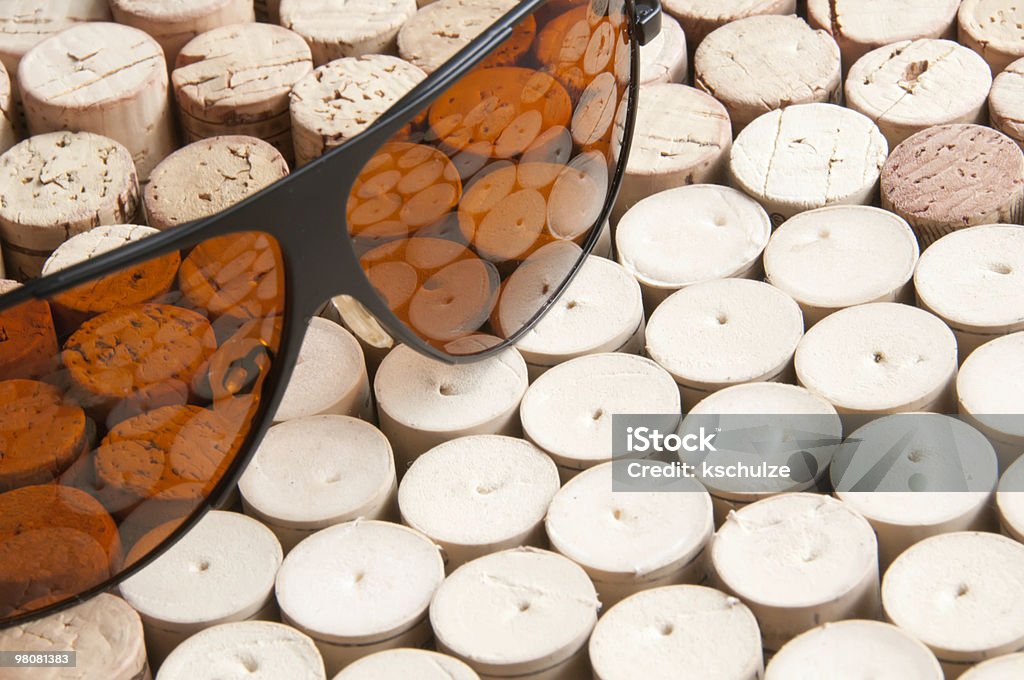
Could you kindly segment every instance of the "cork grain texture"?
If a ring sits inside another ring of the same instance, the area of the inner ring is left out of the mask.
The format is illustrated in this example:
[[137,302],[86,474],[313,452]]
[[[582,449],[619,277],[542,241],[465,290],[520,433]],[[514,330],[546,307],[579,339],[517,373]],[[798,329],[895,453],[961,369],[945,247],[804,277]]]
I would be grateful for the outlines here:
[[429,74],[441,65],[499,18],[517,5],[515,0],[438,0],[424,7],[405,23],[398,34],[397,41],[400,56],[422,69]]
[[79,23],[111,20],[111,13],[107,0],[17,0],[0,4],[0,58],[9,69],[17,65],[17,60],[31,48],[46,38]]
[[316,64],[321,65],[338,58],[371,54],[393,54],[397,52],[397,40],[399,31],[417,12],[416,0],[283,0],[280,7],[281,25],[301,35],[309,44]]

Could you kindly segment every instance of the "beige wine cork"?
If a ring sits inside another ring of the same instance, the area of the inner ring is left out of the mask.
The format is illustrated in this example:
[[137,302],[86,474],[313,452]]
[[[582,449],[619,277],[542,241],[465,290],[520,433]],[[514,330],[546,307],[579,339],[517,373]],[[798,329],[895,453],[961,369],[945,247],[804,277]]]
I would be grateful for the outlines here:
[[547,547],[543,524],[545,513],[560,484],[558,472],[552,460],[536,447],[524,440],[494,435],[476,435],[453,440],[435,447],[418,458],[404,475],[398,497],[402,521],[425,535],[442,548],[447,572],[483,555],[521,546]]
[[167,67],[161,47],[153,38],[135,28],[111,23],[81,23],[44,41],[32,49],[20,62],[18,76],[28,129],[34,135],[63,130],[85,131],[107,136],[119,142],[130,152],[141,180],[145,181],[155,166],[176,148],[177,143],[168,91]]
[[515,0],[438,0],[423,7],[402,25],[397,37],[398,55],[430,74],[516,5]]
[[479,676],[468,665],[453,657],[428,650],[407,648],[379,652],[363,658],[348,666],[332,679],[335,680],[405,680],[409,678],[416,678],[420,680],[479,680]]
[[341,295],[331,299],[321,312],[322,316],[342,325],[358,340],[363,351],[371,385],[374,381],[377,371],[384,358],[396,345],[394,338],[381,326],[378,320],[359,302],[349,295]]
[[709,394],[731,385],[749,382],[791,382],[793,375],[793,356],[804,330],[802,314],[796,302],[780,290],[761,282],[743,279],[721,279],[696,284],[674,293],[657,308],[649,322],[647,336],[647,354],[670,373],[678,384],[684,410],[688,410]]
[[1001,527],[1004,534],[1024,544],[1024,465],[1019,457],[1016,462],[1008,467],[1003,474],[999,484],[996,496],[996,503]]
[[726,106],[736,134],[761,114],[790,105],[821,102],[838,103],[841,94],[840,51],[834,39],[826,31],[811,29],[804,20],[795,16],[764,15],[744,18],[726,25],[712,32],[699,46],[694,57],[694,85],[714,96]]
[[326,680],[323,661],[312,639],[291,627],[278,623],[262,621],[244,621],[217,625],[197,633],[178,646],[162,664],[157,675],[158,680],[277,680],[284,677],[293,680]]
[[637,593],[618,604],[600,619],[590,640],[589,649],[595,680],[631,680],[641,677],[650,680],[669,680],[681,677],[705,677],[726,680],[760,680],[763,672],[763,660],[758,623],[748,607],[735,598],[713,589],[694,585],[682,585],[654,589]]
[[777,496],[756,502],[730,515],[712,541],[711,554],[715,581],[750,607],[759,621],[765,650],[776,651],[792,638],[822,623],[853,618],[877,618],[880,612],[877,544],[873,530],[864,518],[844,504],[828,496],[800,493]]
[[664,5],[665,11],[678,20],[685,32],[691,52],[697,49],[706,36],[717,28],[746,17],[765,14],[788,15],[796,13],[797,0],[668,0]]
[[650,359],[632,355],[615,353],[590,355],[571,360],[548,371],[534,382],[523,397],[520,413],[524,436],[554,458],[564,482],[581,471],[611,460],[613,456],[612,420],[614,414],[661,414],[677,417],[681,411],[678,390],[669,374]]
[[171,154],[152,172],[143,193],[143,201],[148,225],[163,230],[218,213],[288,175],[288,164],[276,148],[261,139],[243,136],[221,136],[193,143]]
[[640,48],[640,85],[648,85],[658,83],[686,83],[688,79],[689,60],[685,33],[677,20],[670,15],[663,13],[660,33],[651,41]]
[[417,13],[416,0],[288,0],[281,0],[279,8],[280,24],[302,36],[310,46],[315,66],[319,66],[340,58],[374,54],[397,54],[397,37],[401,27]]
[[1024,56],[1024,30],[1021,26],[1024,22],[1024,8],[1020,8],[1011,0],[966,0],[960,4],[958,12],[958,41],[981,55],[989,65],[995,77],[1014,61]]
[[1021,416],[1021,404],[1024,397],[1024,333],[1017,333],[995,339],[981,346],[965,361],[957,378],[956,388],[959,414],[969,423],[984,433],[992,443],[999,456],[1001,469],[1005,470],[1024,453],[1024,420]]
[[989,96],[989,121],[991,126],[1013,139],[1020,146],[1024,146],[1024,60],[1018,60],[1009,65],[995,77]]
[[856,305],[874,302],[911,302],[913,298],[912,278],[919,260],[919,247],[915,234],[903,218],[875,207],[835,205],[798,214],[788,220],[774,232],[764,254],[764,267],[767,281],[793,297],[801,307],[808,328],[835,311]]
[[922,643],[906,632],[893,625],[876,621],[850,620],[827,623],[801,634],[782,647],[769,663],[765,673],[765,680],[814,680],[825,677],[835,680],[861,680],[868,677],[874,680],[904,680],[908,678],[919,680],[945,680],[941,666],[933,653]]
[[438,590],[430,607],[430,617],[439,650],[462,659],[484,679],[509,678],[556,680],[584,680],[589,670],[587,659],[587,641],[596,622],[599,602],[593,585],[582,568],[558,554],[533,548],[519,548],[485,556],[464,565],[449,576]]
[[618,261],[641,283],[645,309],[649,316],[661,302],[676,290],[707,280],[723,278],[761,278],[761,254],[769,240],[772,228],[768,215],[758,203],[736,189],[712,184],[698,184],[663,191],[640,201],[619,220],[615,236]]
[[1024,674],[1024,654],[1018,653],[1007,655],[990,660],[971,668],[968,672],[961,676],[961,680],[1014,680]]
[[218,623],[256,619],[265,620],[276,618],[277,608],[274,599],[274,580],[282,561],[281,545],[271,531],[255,520],[235,512],[211,511],[196,526],[160,557],[120,585],[120,594],[142,616],[151,663],[160,664],[172,650],[189,636]]
[[387,55],[367,55],[339,59],[322,66],[297,82],[291,94],[290,110],[297,166],[304,165],[363,131],[426,76],[421,69],[399,58]]
[[882,583],[881,597],[887,619],[926,644],[939,659],[947,679],[958,678],[970,665],[1024,648],[1024,620],[1018,615],[1024,604],[1024,583],[1020,578],[1024,565],[1024,546],[997,534],[978,532],[959,532],[925,539],[904,552],[889,568]]
[[360,518],[374,520],[397,520],[396,503],[397,486],[393,456],[390,444],[381,432],[365,421],[338,415],[323,415],[296,419],[275,425],[269,429],[239,481],[239,488],[245,513],[259,520],[271,529],[279,539],[286,554],[300,541],[318,530]]
[[689,184],[724,183],[732,140],[731,126],[726,108],[711,96],[697,89],[674,83],[660,83],[643,87],[640,92],[637,117],[630,155],[619,195],[613,210],[612,221],[616,224],[630,208],[643,199],[662,191]]
[[145,648],[142,623],[138,614],[122,599],[110,594],[103,593],[71,608],[29,623],[7,628],[0,633],[0,645],[4,649],[27,653],[43,654],[76,653],[75,667],[28,667],[5,671],[6,677],[28,680],[88,680],[92,678],[103,678],[111,680],[151,680]]
[[100,225],[132,223],[140,204],[138,180],[131,156],[127,149],[114,140],[87,132],[56,132],[35,136],[20,143],[0,156],[0,185],[5,186],[3,203],[0,207],[0,231],[7,276],[21,280],[39,276],[45,261],[53,251],[70,237]]
[[276,592],[283,620],[311,636],[323,656],[327,673],[331,677],[352,662],[378,651],[403,647],[421,647],[431,639],[431,628],[427,613],[432,597],[444,578],[444,571],[439,549],[420,533],[400,525],[376,521],[355,521],[322,530],[299,543],[287,556],[277,578]]
[[18,142],[18,134],[17,130],[18,122],[17,112],[15,108],[15,101],[12,91],[12,84],[10,75],[0,60],[0,153],[5,152]]
[[871,120],[855,111],[831,104],[815,103],[794,106],[764,114],[748,125],[736,139],[731,151],[729,166],[731,183],[761,203],[776,226],[797,213],[834,204],[867,205],[875,201],[880,173],[888,153],[888,145],[878,128]]

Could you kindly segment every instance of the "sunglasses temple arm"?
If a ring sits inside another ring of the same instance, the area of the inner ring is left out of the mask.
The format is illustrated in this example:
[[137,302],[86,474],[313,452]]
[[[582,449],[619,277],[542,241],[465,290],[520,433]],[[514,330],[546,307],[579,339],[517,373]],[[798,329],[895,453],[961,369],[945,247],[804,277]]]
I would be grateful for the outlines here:
[[661,31],[662,21],[662,9],[660,0],[637,0],[635,2],[639,41],[641,46],[647,45],[654,40]]

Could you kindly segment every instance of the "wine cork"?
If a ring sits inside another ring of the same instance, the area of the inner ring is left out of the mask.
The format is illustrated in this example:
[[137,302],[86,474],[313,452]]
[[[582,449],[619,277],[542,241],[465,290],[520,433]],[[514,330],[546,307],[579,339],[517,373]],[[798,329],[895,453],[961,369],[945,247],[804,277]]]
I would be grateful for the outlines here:
[[637,677],[659,680],[682,677],[712,677],[724,680],[757,680],[763,676],[763,661],[758,624],[749,608],[738,600],[714,589],[690,585],[657,588],[633,595],[610,610],[599,621],[590,640],[589,649],[595,680],[630,680]]
[[[0,380],[23,378],[35,379],[48,377],[57,367],[60,354],[57,342],[50,306],[46,300],[30,300],[0,312],[0,334],[7,338],[0,356]],[[7,279],[0,279],[0,295],[10,292],[22,284]]]
[[[398,55],[430,74],[516,5],[515,0],[439,0],[424,6],[403,24],[397,36]],[[531,24],[535,33],[537,22],[527,19],[527,29]],[[525,44],[529,49],[531,40]]]
[[1024,464],[1019,460],[1009,466],[1004,472],[999,484],[996,496],[996,503],[1001,527],[1004,534],[1024,544]]
[[139,615],[121,599],[111,594],[103,593],[76,606],[30,623],[8,628],[0,633],[0,644],[5,649],[27,653],[48,654],[76,652],[75,668],[37,667],[24,668],[14,672],[17,678],[27,680],[83,680],[100,677],[112,680],[151,680],[144,643],[143,628]]
[[660,33],[651,41],[640,48],[640,68],[639,85],[648,85],[659,83],[686,83],[688,79],[689,60],[685,33],[677,20],[670,15],[663,13]]
[[138,181],[131,154],[126,148],[114,140],[87,132],[55,132],[32,137],[18,144],[0,156],[0,183],[5,187],[3,204],[0,208],[0,231],[7,276],[22,280],[39,276],[45,261],[56,248],[70,237],[101,225],[132,223],[140,204]]
[[684,29],[691,52],[697,49],[707,35],[720,27],[745,17],[768,14],[787,15],[794,14],[796,10],[796,0],[692,0],[668,0],[663,7],[667,13],[676,18]]
[[1018,25],[1024,20],[1024,15],[1010,0],[967,0],[960,5],[957,16],[958,32],[958,41],[981,55],[989,65],[994,76],[1002,72],[1010,63],[1024,56],[1024,49],[1021,45],[1024,32]]
[[873,530],[864,518],[842,503],[828,496],[801,493],[781,495],[756,502],[730,515],[712,541],[711,557],[716,581],[750,607],[759,622],[765,650],[777,651],[789,640],[821,623],[853,618],[877,618],[880,612],[877,544]]
[[155,166],[176,148],[177,143],[168,91],[167,66],[160,45],[148,35],[132,27],[109,23],[87,23],[76,25],[40,43],[21,59],[18,75],[28,128],[33,135],[62,130],[85,131],[107,136],[119,142],[131,153],[140,179],[145,181]]
[[764,252],[764,265],[767,281],[793,297],[801,307],[808,329],[836,310],[872,302],[911,302],[913,298],[912,278],[919,259],[919,247],[915,234],[903,218],[875,207],[836,205],[801,213],[788,220],[775,231]]
[[708,94],[687,86],[673,83],[657,83],[643,87],[640,91],[636,124],[630,154],[619,195],[612,213],[612,221],[615,225],[630,208],[645,198],[666,190],[689,184],[724,183],[732,137],[728,112],[722,104]]
[[1009,65],[995,77],[989,96],[989,120],[992,127],[1010,137],[1020,146],[1024,146],[1024,96],[1024,63],[1019,60]]
[[333,680],[404,680],[408,678],[416,678],[420,680],[479,680],[479,676],[467,665],[453,657],[422,649],[397,649],[375,653],[361,659],[342,670]]
[[902,680],[909,678],[924,680],[944,680],[943,671],[934,654],[922,643],[896,626],[876,621],[850,620],[823,624],[798,636],[785,645],[771,660],[766,669],[765,680],[811,680],[815,678],[826,677],[838,680],[853,680],[870,677],[875,680]]
[[731,182],[761,203],[776,226],[800,212],[835,204],[868,205],[876,199],[879,176],[888,153],[886,140],[873,121],[855,111],[830,104],[815,103],[794,106],[764,114],[747,126],[737,138],[732,148],[729,165]]
[[330,0],[319,0],[311,3],[304,0],[281,0],[279,8],[280,24],[302,36],[311,48],[314,64],[320,66],[336,59],[371,54],[396,54],[399,29],[417,13],[416,0],[361,0],[357,2]]
[[841,94],[840,51],[834,39],[826,31],[811,29],[804,20],[796,16],[764,15],[744,18],[726,25],[712,32],[699,46],[694,57],[695,85],[716,97],[728,110],[734,133],[738,133],[761,114],[790,105],[820,102],[838,103]]
[[615,238],[619,262],[639,281],[643,292],[645,310],[649,316],[660,303],[675,291],[698,282],[722,278],[760,278],[762,271],[760,256],[768,242],[772,226],[767,214],[757,202],[736,189],[710,184],[697,184],[663,191],[641,201],[630,209],[618,222]]
[[395,340],[380,324],[374,316],[359,302],[349,295],[341,295],[331,299],[322,312],[323,317],[339,323],[357,339],[363,351],[370,382],[373,384],[378,369],[384,358],[395,347]]
[[488,555],[466,564],[451,574],[439,588],[430,606],[430,620],[436,635],[438,650],[462,659],[485,680],[516,677],[550,680],[583,680],[589,671],[587,659],[587,641],[596,622],[599,604],[594,587],[582,568],[560,555],[533,548],[521,548]]
[[742,279],[722,279],[696,284],[674,293],[657,308],[649,322],[647,336],[647,354],[671,374],[678,384],[684,410],[688,410],[707,395],[730,385],[748,382],[788,382],[792,380],[793,356],[804,330],[802,315],[796,302],[779,290],[761,282]]
[[840,414],[867,413],[933,412],[949,413],[953,405],[953,387],[957,372],[956,341],[952,333],[939,318],[923,310],[897,303],[872,303],[842,310],[831,315],[809,330],[796,351],[795,364],[799,383],[832,403]]
[[969,423],[985,434],[995,447],[1000,460],[1000,469],[1005,470],[1024,453],[1024,423],[1019,416],[1024,376],[1024,333],[1016,333],[990,341],[979,348],[964,362],[956,383],[959,414]]
[[1024,565],[1024,546],[999,535],[980,532],[959,532],[925,539],[903,553],[886,572],[881,592],[886,618],[927,645],[938,658],[948,679],[959,677],[970,665],[1024,648],[1024,622],[1018,614],[1024,603],[1024,585],[1019,578]]
[[363,131],[427,76],[421,69],[399,58],[387,55],[366,55],[359,57],[342,58],[321,66],[297,82],[291,94],[290,110],[297,166],[302,166]]
[[143,201],[148,225],[160,231],[218,213],[288,175],[288,164],[277,149],[260,139],[242,136],[223,136],[208,139],[188,145],[167,157],[153,172],[143,193]]
[[18,139],[17,124],[17,112],[15,108],[15,102],[12,91],[12,85],[10,75],[0,60],[0,153],[5,152],[17,143]]
[[452,366],[424,357],[407,346],[399,346],[390,352],[381,364],[374,383],[380,426],[394,448],[399,477],[420,454],[448,440],[472,434],[520,435],[519,406],[528,385],[527,368],[521,354],[513,347],[486,361]]
[[[397,483],[391,446],[381,432],[367,422],[344,416],[324,415],[297,419],[271,426],[238,483],[245,512],[268,526],[278,538],[286,554],[300,541],[318,530],[360,518],[389,520],[397,519],[396,504]],[[301,457],[302,465],[294,464]]]
[[425,535],[441,547],[447,572],[451,572],[467,562],[487,554],[526,545],[546,547],[543,521],[549,505],[560,485],[557,469],[550,458],[530,443],[519,439],[493,435],[478,435],[456,439],[437,446],[419,457],[408,470],[402,481],[398,496],[402,521]]
[[1024,654],[1019,653],[1007,655],[990,660],[973,667],[961,676],[961,680],[1012,680],[1024,672]]
[[278,575],[276,589],[283,620],[311,636],[323,656],[328,676],[332,676],[349,664],[374,652],[402,647],[421,647],[432,637],[427,612],[431,599],[444,577],[443,563],[438,548],[420,533],[402,526],[378,521],[356,521],[325,529],[304,540],[289,553]]

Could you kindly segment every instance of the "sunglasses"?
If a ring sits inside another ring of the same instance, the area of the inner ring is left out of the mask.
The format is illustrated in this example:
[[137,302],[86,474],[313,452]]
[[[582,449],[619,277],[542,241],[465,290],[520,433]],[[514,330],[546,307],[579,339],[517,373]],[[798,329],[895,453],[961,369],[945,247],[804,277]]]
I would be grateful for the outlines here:
[[626,163],[636,111],[638,50],[660,31],[659,0],[526,0],[495,23],[359,135],[272,186],[223,212],[149,237],[40,278],[0,296],[0,626],[18,624],[87,599],[137,572],[187,532],[208,508],[224,504],[269,424],[293,368],[307,323],[329,298],[341,296],[359,321],[348,324],[356,335],[387,334],[426,355],[451,364],[480,360],[501,352],[531,328],[566,288],[596,241],[614,202]]

